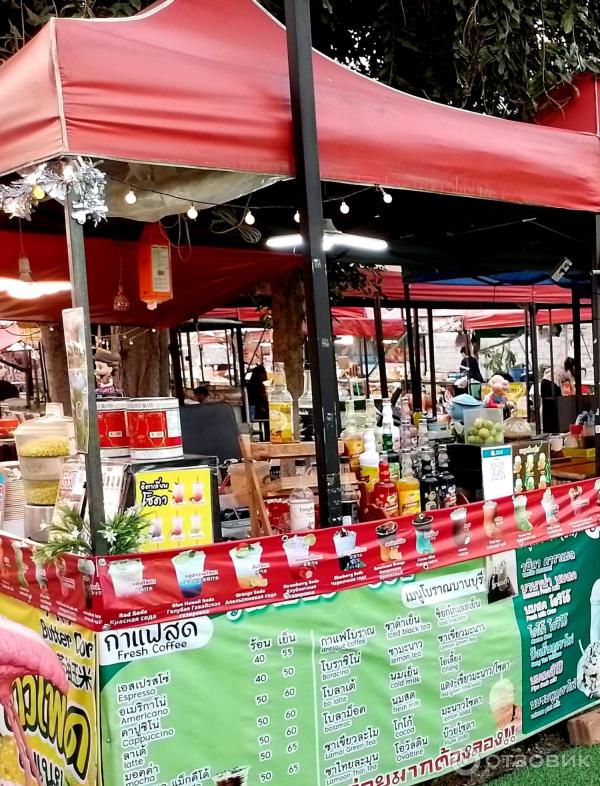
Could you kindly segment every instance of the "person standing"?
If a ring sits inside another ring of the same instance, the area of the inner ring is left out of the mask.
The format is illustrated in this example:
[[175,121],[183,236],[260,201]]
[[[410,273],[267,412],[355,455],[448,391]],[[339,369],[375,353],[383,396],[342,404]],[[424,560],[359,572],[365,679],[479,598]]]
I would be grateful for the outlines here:
[[465,347],[462,347],[460,351],[461,355],[459,370],[462,376],[466,376],[470,380],[483,383],[484,381],[477,359],[473,356],[469,355]]
[[251,375],[246,387],[251,420],[268,420],[269,416],[269,406],[268,395],[264,384],[268,377],[265,367],[262,365],[258,365],[252,370]]

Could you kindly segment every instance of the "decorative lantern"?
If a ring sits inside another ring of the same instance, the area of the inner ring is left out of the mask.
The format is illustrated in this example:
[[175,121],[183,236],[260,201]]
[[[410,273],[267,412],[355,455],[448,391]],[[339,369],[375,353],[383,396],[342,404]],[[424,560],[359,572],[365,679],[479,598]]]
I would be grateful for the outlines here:
[[158,304],[169,300],[173,298],[171,268],[171,248],[169,240],[164,235],[160,224],[155,223],[146,225],[142,235],[139,246],[139,277],[140,299],[147,304],[148,309],[152,310],[156,309]]

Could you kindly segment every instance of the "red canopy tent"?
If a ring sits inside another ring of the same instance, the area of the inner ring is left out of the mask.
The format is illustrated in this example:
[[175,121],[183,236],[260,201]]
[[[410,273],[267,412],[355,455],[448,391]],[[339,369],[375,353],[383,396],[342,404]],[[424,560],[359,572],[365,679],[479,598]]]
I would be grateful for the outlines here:
[[[0,69],[0,104],[3,108],[3,130],[0,154],[0,173],[12,172],[29,163],[69,154],[81,154],[103,159],[281,176],[293,176],[293,153],[285,30],[253,0],[163,0],[134,18],[113,20],[54,20]],[[314,62],[321,171],[324,180],[369,184],[592,211],[600,208],[600,153],[596,136],[524,124],[472,113],[409,96],[361,76],[316,52]]]
[[[376,336],[375,323],[371,309],[356,307],[334,307],[331,309],[332,315],[332,324],[333,334],[337,336],[346,335],[371,338]],[[203,315],[205,320],[218,319],[235,319],[243,322],[254,323],[260,318],[255,308],[245,307],[247,308],[223,308],[215,309]],[[402,319],[392,318],[387,318],[386,309],[382,309],[382,321],[384,338],[399,338],[404,332],[404,325]]]
[[[464,328],[468,330],[479,330],[514,327],[523,327],[525,323],[525,315],[523,310],[511,310],[491,313],[486,311],[466,312],[463,321]],[[552,325],[573,323],[573,315],[571,309],[554,309],[550,312],[546,310],[536,311],[536,325],[548,325],[550,320],[549,316],[551,312]],[[581,322],[591,322],[592,315],[591,308],[581,308]]]

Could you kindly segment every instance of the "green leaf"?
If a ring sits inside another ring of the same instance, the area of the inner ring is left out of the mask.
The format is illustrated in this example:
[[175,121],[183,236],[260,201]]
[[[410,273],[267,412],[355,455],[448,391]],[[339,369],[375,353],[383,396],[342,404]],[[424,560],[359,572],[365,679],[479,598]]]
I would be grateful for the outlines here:
[[574,27],[574,19],[573,6],[571,5],[564,13],[561,21],[561,25],[565,33],[568,34],[572,32]]

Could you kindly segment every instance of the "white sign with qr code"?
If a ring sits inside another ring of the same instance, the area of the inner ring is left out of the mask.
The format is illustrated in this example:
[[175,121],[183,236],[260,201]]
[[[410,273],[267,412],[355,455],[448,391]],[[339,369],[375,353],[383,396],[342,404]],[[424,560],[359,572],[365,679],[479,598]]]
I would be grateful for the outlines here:
[[512,470],[512,447],[508,445],[481,449],[482,465],[482,475],[483,497],[485,501],[513,495]]

